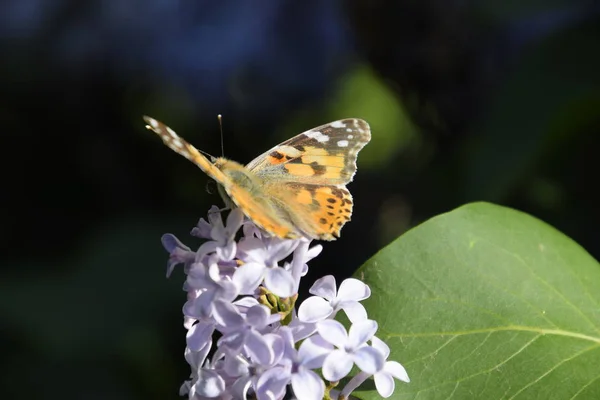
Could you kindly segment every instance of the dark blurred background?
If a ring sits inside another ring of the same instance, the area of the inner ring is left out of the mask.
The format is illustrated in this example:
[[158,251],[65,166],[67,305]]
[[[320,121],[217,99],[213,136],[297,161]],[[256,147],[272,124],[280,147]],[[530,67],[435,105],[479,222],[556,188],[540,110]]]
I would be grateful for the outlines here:
[[173,232],[194,249],[200,244],[188,234],[212,204],[221,204],[216,188],[200,170],[162,145],[160,140],[144,129],[143,113],[160,119],[204,151],[220,156],[220,137],[216,114],[224,114],[225,156],[244,163],[281,141],[314,126],[345,117],[362,117],[372,125],[373,141],[360,153],[358,174],[350,186],[356,204],[352,222],[345,227],[340,241],[325,244],[323,254],[312,263],[311,279],[329,273],[345,278],[384,245],[417,223],[470,201],[485,200],[521,209],[552,224],[600,257],[600,190],[598,185],[600,134],[600,8],[595,1],[554,0],[500,1],[392,0],[233,2],[145,0],[114,1],[38,0],[6,0],[0,4],[0,159],[2,170],[0,313],[0,398],[73,399],[176,399],[179,386],[190,372],[183,356],[185,337],[180,309],[185,300],[181,271],[165,279],[166,254],[159,242],[162,233]]

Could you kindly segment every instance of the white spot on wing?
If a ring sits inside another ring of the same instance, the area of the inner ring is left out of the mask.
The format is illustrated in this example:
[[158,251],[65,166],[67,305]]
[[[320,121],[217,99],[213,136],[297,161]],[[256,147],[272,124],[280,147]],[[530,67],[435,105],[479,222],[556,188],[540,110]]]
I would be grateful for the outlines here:
[[166,127],[167,132],[169,133],[172,138],[177,139],[178,137],[178,136],[170,127]]
[[298,157],[302,155],[302,152],[295,148],[291,146],[285,145],[281,145],[283,146],[278,146],[277,151],[284,154],[286,156],[294,158],[294,157]]
[[337,142],[338,147],[347,147],[349,143],[347,140],[341,140]]
[[319,131],[309,131],[304,133],[304,135],[308,137],[316,140],[321,143],[323,143],[329,141],[329,136],[323,134]]
[[347,139],[353,139],[353,135],[347,135]]
[[335,121],[330,124],[331,127],[336,128],[344,128],[347,126],[341,121]]
[[351,128],[347,128],[346,131],[347,132],[352,132],[352,129]]
[[158,121],[152,118],[148,118],[148,121],[153,128],[158,128],[159,126]]

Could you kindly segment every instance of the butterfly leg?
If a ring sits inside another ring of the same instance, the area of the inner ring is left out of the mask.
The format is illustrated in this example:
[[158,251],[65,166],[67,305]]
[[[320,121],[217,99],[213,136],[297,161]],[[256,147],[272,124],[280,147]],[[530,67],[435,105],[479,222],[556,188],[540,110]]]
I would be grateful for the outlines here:
[[231,210],[231,207],[225,207],[215,210],[211,210],[210,209],[209,214],[214,214],[219,213],[219,214],[225,211]]

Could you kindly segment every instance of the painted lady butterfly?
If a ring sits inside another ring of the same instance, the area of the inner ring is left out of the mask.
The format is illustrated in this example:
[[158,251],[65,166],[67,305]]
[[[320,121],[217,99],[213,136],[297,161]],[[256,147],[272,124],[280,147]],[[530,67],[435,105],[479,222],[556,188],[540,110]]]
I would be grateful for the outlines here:
[[220,193],[228,207],[238,207],[257,225],[272,235],[282,238],[296,238],[305,237],[310,239],[333,240],[339,237],[341,228],[351,217],[353,204],[351,195],[345,185],[351,182],[356,170],[356,161],[358,153],[371,139],[369,124],[359,119],[346,119],[333,122],[302,133],[272,148],[252,161],[246,166],[221,157],[208,159],[166,125],[150,117],[144,117],[147,127],[159,135],[167,146],[194,163],[218,183]]

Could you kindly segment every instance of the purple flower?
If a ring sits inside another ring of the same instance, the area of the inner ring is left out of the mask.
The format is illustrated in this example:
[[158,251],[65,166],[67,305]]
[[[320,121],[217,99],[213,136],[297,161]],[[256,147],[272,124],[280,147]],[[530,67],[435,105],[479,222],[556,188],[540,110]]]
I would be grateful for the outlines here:
[[190,365],[192,370],[191,379],[183,384],[180,389],[180,395],[189,394],[189,398],[208,397],[215,397],[222,393],[225,389],[225,381],[221,375],[214,368],[206,358],[211,346],[207,346],[200,351],[193,351],[186,347],[185,356],[186,360]]
[[272,363],[274,356],[273,349],[263,335],[264,330],[268,325],[278,321],[279,318],[277,314],[271,315],[269,310],[266,306],[258,305],[250,308],[245,315],[241,314],[234,305],[222,300],[217,300],[215,304],[214,318],[219,326],[219,330],[223,333],[217,344],[220,346],[224,346],[234,353],[238,352],[242,350],[258,363],[267,365]]
[[340,286],[339,292],[336,291],[336,284],[335,279],[331,274],[317,280],[308,292],[317,296],[308,297],[300,306],[298,312],[299,319],[306,322],[318,322],[336,314],[340,309],[344,310],[351,322],[356,322],[367,319],[366,309],[358,302],[371,296],[369,287],[359,280],[352,278],[344,280]]
[[323,398],[325,387],[323,381],[313,370],[322,367],[324,359],[331,350],[332,346],[328,343],[318,336],[312,336],[303,341],[297,351],[294,345],[294,339],[291,330],[282,330],[280,333],[284,339],[286,346],[287,363],[283,364],[284,368],[281,374],[289,374],[292,388],[295,396],[299,400],[317,400]]
[[236,285],[227,277],[220,276],[220,268],[213,257],[208,266],[201,263],[196,263],[190,268],[186,282],[186,287],[190,297],[184,306],[184,314],[189,317],[200,319],[209,317],[213,311],[213,306],[218,299],[222,299],[226,301],[233,301],[238,295],[238,291]]
[[342,324],[334,320],[325,320],[317,323],[317,330],[319,334],[323,339],[336,347],[327,356],[323,365],[323,376],[330,381],[338,381],[347,375],[355,364],[363,371],[372,374],[381,369],[383,365],[384,361],[383,355],[365,343],[372,338],[377,329],[377,323],[372,320],[364,320],[351,325],[348,334]]
[[163,246],[170,254],[169,259],[167,263],[167,277],[171,277],[170,276],[175,266],[181,263],[186,264],[193,262],[196,256],[196,253],[192,252],[189,247],[182,244],[174,235],[170,234],[164,234],[161,239]]
[[[408,383],[410,380],[404,367],[399,363],[395,361],[386,361],[383,366],[374,375],[376,388],[381,396],[387,398],[393,393],[395,386],[393,377],[395,378]],[[372,347],[381,352],[386,360],[390,353],[389,347],[380,339],[374,336],[371,341],[372,343]]]
[[211,349],[212,340],[212,336],[215,329],[215,324],[210,321],[200,321],[190,327],[186,335],[187,348],[192,351],[198,352],[207,349]]
[[[212,207],[207,220],[201,219],[191,233],[206,240],[195,253],[172,235],[163,235],[163,246],[169,251],[168,275],[177,264],[183,264],[187,276],[184,286],[188,298],[183,308],[184,326],[187,330],[185,357],[191,369],[190,378],[180,387],[180,394],[194,400],[213,399],[240,399],[255,398],[259,400],[282,399],[292,392],[297,400],[318,400],[331,395],[318,370],[330,381],[337,381],[349,373],[353,365],[357,365],[361,371],[350,380],[343,390],[344,395],[349,394],[372,375],[381,396],[389,396],[394,390],[394,377],[408,382],[406,371],[398,362],[386,361],[390,349],[374,335],[378,324],[367,318],[366,309],[358,302],[370,296],[369,286],[355,279],[346,279],[337,291],[332,275],[319,279],[309,291],[314,295],[303,302],[298,312],[293,309],[281,313],[280,305],[293,305],[301,277],[308,271],[308,263],[322,251],[322,245],[311,246],[307,239],[287,240],[271,237],[243,218],[239,209],[230,212],[224,225],[218,208]],[[339,310],[344,310],[353,323],[348,333],[341,324],[333,319]],[[235,240],[239,227],[243,227],[243,238]],[[220,337],[216,342],[213,336],[216,331]],[[284,261],[291,255],[291,261]]]
[[233,276],[233,280],[240,289],[240,294],[252,294],[264,280],[264,284],[266,288],[275,294],[281,297],[289,297],[293,295],[296,288],[296,284],[293,275],[285,269],[278,266],[278,263],[284,259],[294,251],[298,245],[300,241],[296,240],[286,240],[275,238],[260,238],[251,236],[243,238],[240,242],[238,248],[240,255],[240,259],[245,263],[236,270]]
[[[235,236],[244,221],[244,216],[240,209],[234,209],[229,214],[225,225],[223,224],[220,210],[215,205],[209,210],[208,217],[210,228],[210,241],[205,242],[198,251],[197,260],[200,260],[204,256],[215,251],[220,260],[229,261],[233,260],[236,254],[236,247]],[[205,237],[208,231],[207,222],[201,219],[192,234]]]
[[[399,363],[395,361],[386,361],[380,369],[373,374],[375,382],[375,386],[378,392],[382,397],[387,398],[391,396],[395,388],[394,378],[408,383],[410,380],[404,367]],[[370,374],[361,371],[349,381],[340,394],[345,398],[348,398],[353,390],[354,390],[368,378]],[[371,340],[373,348],[380,352],[383,356],[385,361],[389,355],[391,349],[381,340],[374,336]]]

